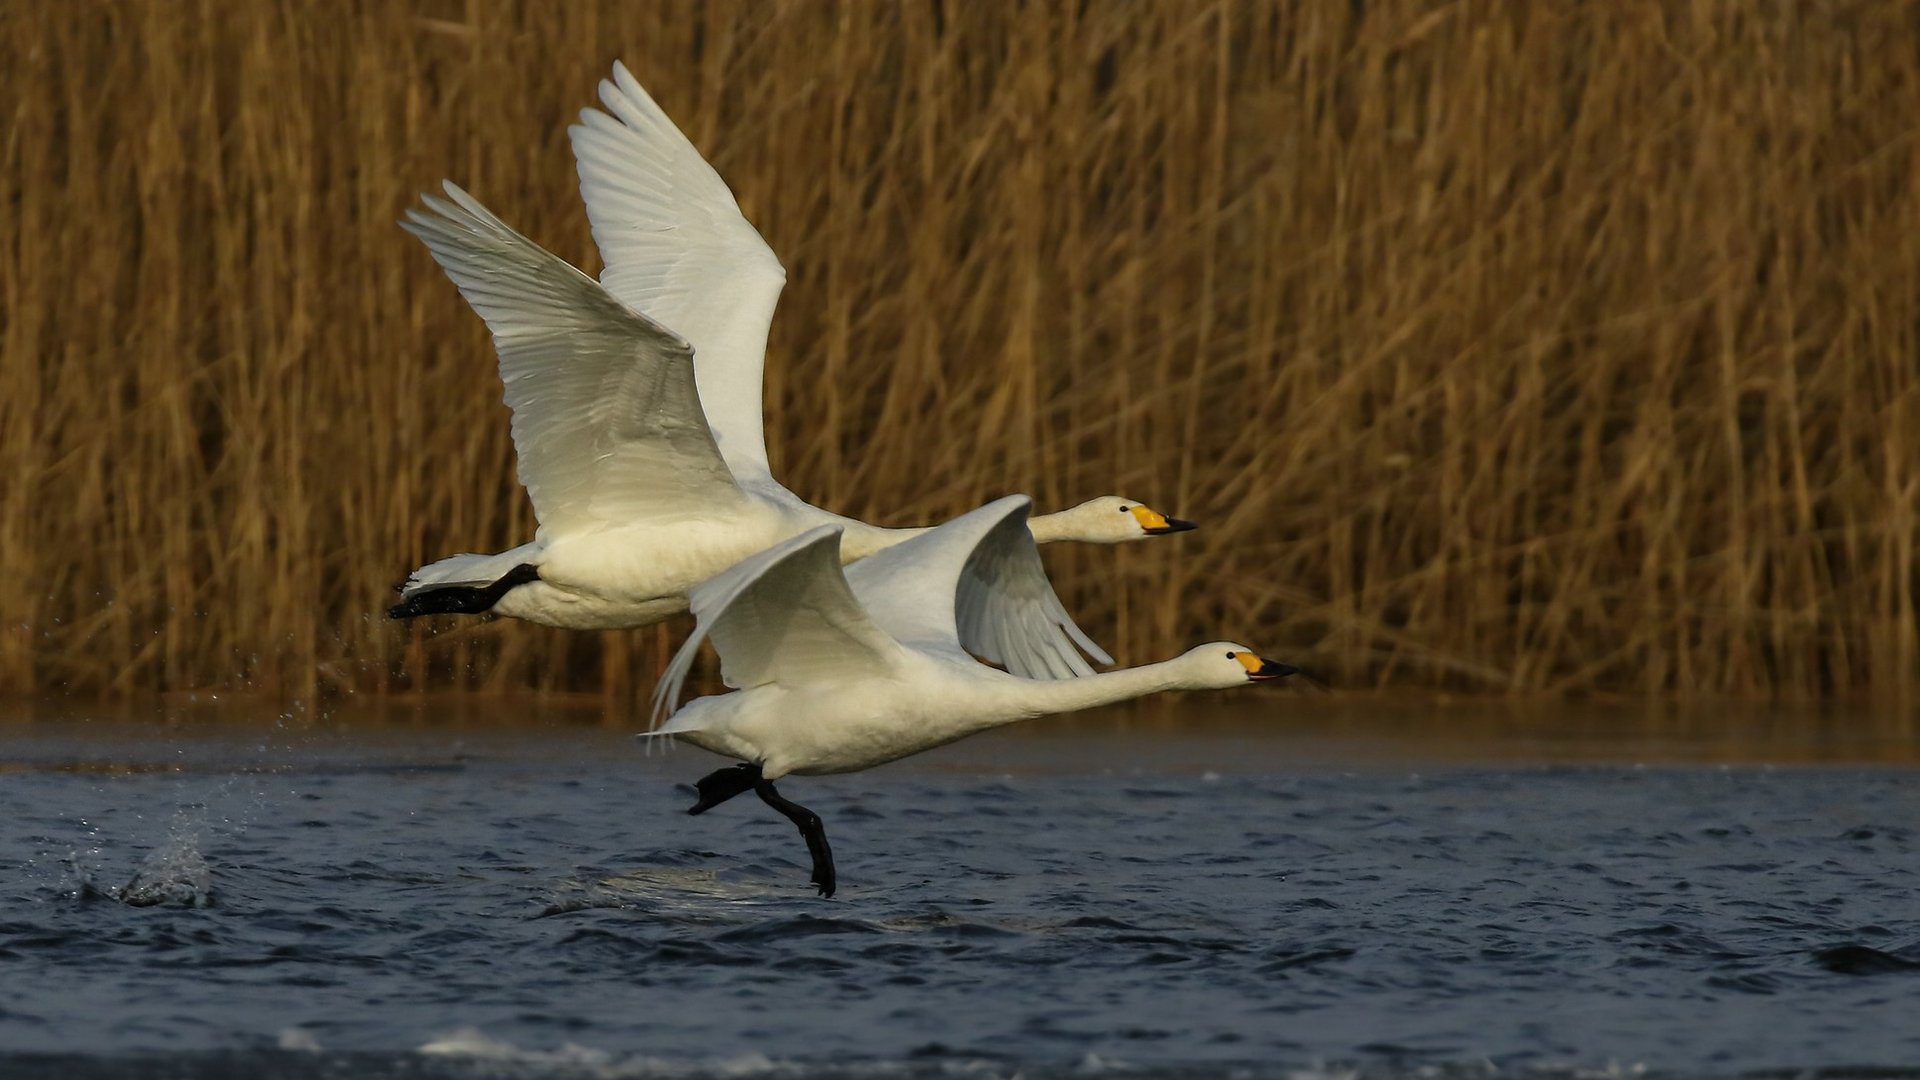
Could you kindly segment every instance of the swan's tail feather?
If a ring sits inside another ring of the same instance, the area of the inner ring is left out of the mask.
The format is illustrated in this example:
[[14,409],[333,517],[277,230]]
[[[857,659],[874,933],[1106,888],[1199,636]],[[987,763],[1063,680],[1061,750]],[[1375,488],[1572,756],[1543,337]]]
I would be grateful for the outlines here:
[[479,586],[490,584],[511,572],[518,566],[529,562],[538,550],[533,544],[494,554],[464,553],[443,558],[414,570],[399,590],[403,597],[433,588],[450,585]]
[[514,566],[496,579],[482,584],[420,583],[421,575],[456,560],[489,561],[491,556],[457,556],[419,570],[402,590],[403,600],[389,609],[388,618],[406,619],[429,614],[477,614],[490,610],[510,589],[539,580],[539,573],[534,565],[523,563]]
[[651,757],[655,745],[661,745],[664,752],[670,751],[677,745],[677,741],[674,737],[678,732],[652,730],[644,732],[637,733],[632,737],[642,742],[645,748],[644,756]]

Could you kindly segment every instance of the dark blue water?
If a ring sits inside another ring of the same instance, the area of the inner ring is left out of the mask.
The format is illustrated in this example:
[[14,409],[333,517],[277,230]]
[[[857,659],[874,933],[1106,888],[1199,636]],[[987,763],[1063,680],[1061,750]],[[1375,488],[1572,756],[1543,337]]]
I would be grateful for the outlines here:
[[784,793],[823,815],[839,861],[840,896],[816,899],[794,829],[750,796],[690,819],[686,784],[721,762],[689,747],[651,757],[618,734],[578,728],[490,736],[435,730],[329,735],[168,733],[43,724],[1,730],[0,1075],[33,1077],[914,1076],[1476,1075],[1605,1072],[1697,1075],[1920,1064],[1920,783],[1903,768],[1449,764],[1318,740],[1108,731],[992,735],[867,775],[783,781]]

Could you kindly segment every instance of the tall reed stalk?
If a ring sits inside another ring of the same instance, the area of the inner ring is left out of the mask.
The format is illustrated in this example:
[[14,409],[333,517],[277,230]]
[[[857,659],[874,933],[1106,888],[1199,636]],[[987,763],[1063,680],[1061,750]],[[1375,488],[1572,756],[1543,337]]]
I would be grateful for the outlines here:
[[391,585],[430,557],[511,545],[532,535],[484,328],[395,220],[420,191],[450,176],[561,256],[596,270],[563,127],[622,56],[728,179],[791,273],[767,367],[771,453],[792,488],[833,509],[892,524],[932,521],[1017,489],[1049,509],[1115,491],[1205,524],[1179,541],[1047,553],[1070,609],[1124,661],[1141,662],[1218,635],[1252,639],[1349,687],[1409,685],[1504,692],[1913,697],[1919,672],[1915,556],[1920,537],[1920,18],[1910,4],[1185,3],[399,2],[335,4],[76,2],[0,5],[0,241],[0,690],[100,692],[245,686],[289,697],[427,687],[643,690],[678,629],[573,635],[503,621],[430,632],[381,620]]

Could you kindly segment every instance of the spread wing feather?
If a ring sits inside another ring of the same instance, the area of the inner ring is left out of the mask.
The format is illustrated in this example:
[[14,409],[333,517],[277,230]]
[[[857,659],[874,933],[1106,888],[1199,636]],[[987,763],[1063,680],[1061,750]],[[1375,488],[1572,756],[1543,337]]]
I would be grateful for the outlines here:
[[852,565],[846,572],[856,594],[879,626],[901,642],[929,649],[969,653],[1002,665],[1015,674],[1031,678],[1064,678],[1093,673],[1079,649],[1106,665],[1113,661],[1076,626],[1053,590],[1026,522],[1032,501],[1025,496],[1007,496]]
[[769,482],[762,410],[763,361],[771,319],[786,278],[783,266],[742,213],[727,185],[620,62],[616,63],[610,80],[602,80],[599,90],[606,111],[589,108],[569,130],[583,196],[603,262],[602,285],[620,301],[692,343],[700,396],[723,457],[743,483]]
[[699,513],[743,498],[708,429],[696,390],[691,347],[681,337],[622,305],[593,280],[512,229],[459,187],[446,183],[447,199],[424,196],[425,209],[408,210],[402,225],[422,241],[493,333],[523,483],[543,527],[558,529],[670,512]]
[[676,654],[659,681],[652,705],[655,726],[678,705],[685,681],[702,641],[711,639],[721,659],[723,680],[730,687],[741,689],[777,682],[792,687],[875,673],[893,667],[902,656],[902,646],[877,626],[855,597],[839,562],[840,526],[819,526],[744,560],[696,587],[690,594],[690,607],[697,620],[696,630]]

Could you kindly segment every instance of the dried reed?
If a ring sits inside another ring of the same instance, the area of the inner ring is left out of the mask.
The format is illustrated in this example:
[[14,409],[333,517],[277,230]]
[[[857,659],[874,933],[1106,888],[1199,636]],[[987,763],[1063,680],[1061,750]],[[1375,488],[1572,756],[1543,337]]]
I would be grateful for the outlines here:
[[594,262],[562,128],[621,56],[709,154],[791,271],[769,365],[770,440],[779,473],[822,505],[892,523],[928,522],[1015,489],[1052,508],[1112,490],[1203,521],[1180,541],[1048,553],[1071,610],[1126,662],[1233,635],[1324,671],[1337,686],[1912,699],[1920,675],[1915,560],[1920,524],[1920,146],[1920,19],[1908,3],[1776,4],[1287,3],[977,4],[372,2],[356,5],[88,2],[0,5],[0,95],[10,113],[0,174],[0,689],[98,691],[247,686],[290,697],[431,686],[644,690],[673,630],[573,635],[502,622],[429,635],[380,620],[390,585],[427,557],[514,544],[531,534],[483,328],[395,220],[418,192],[452,176],[530,235],[591,270]]

